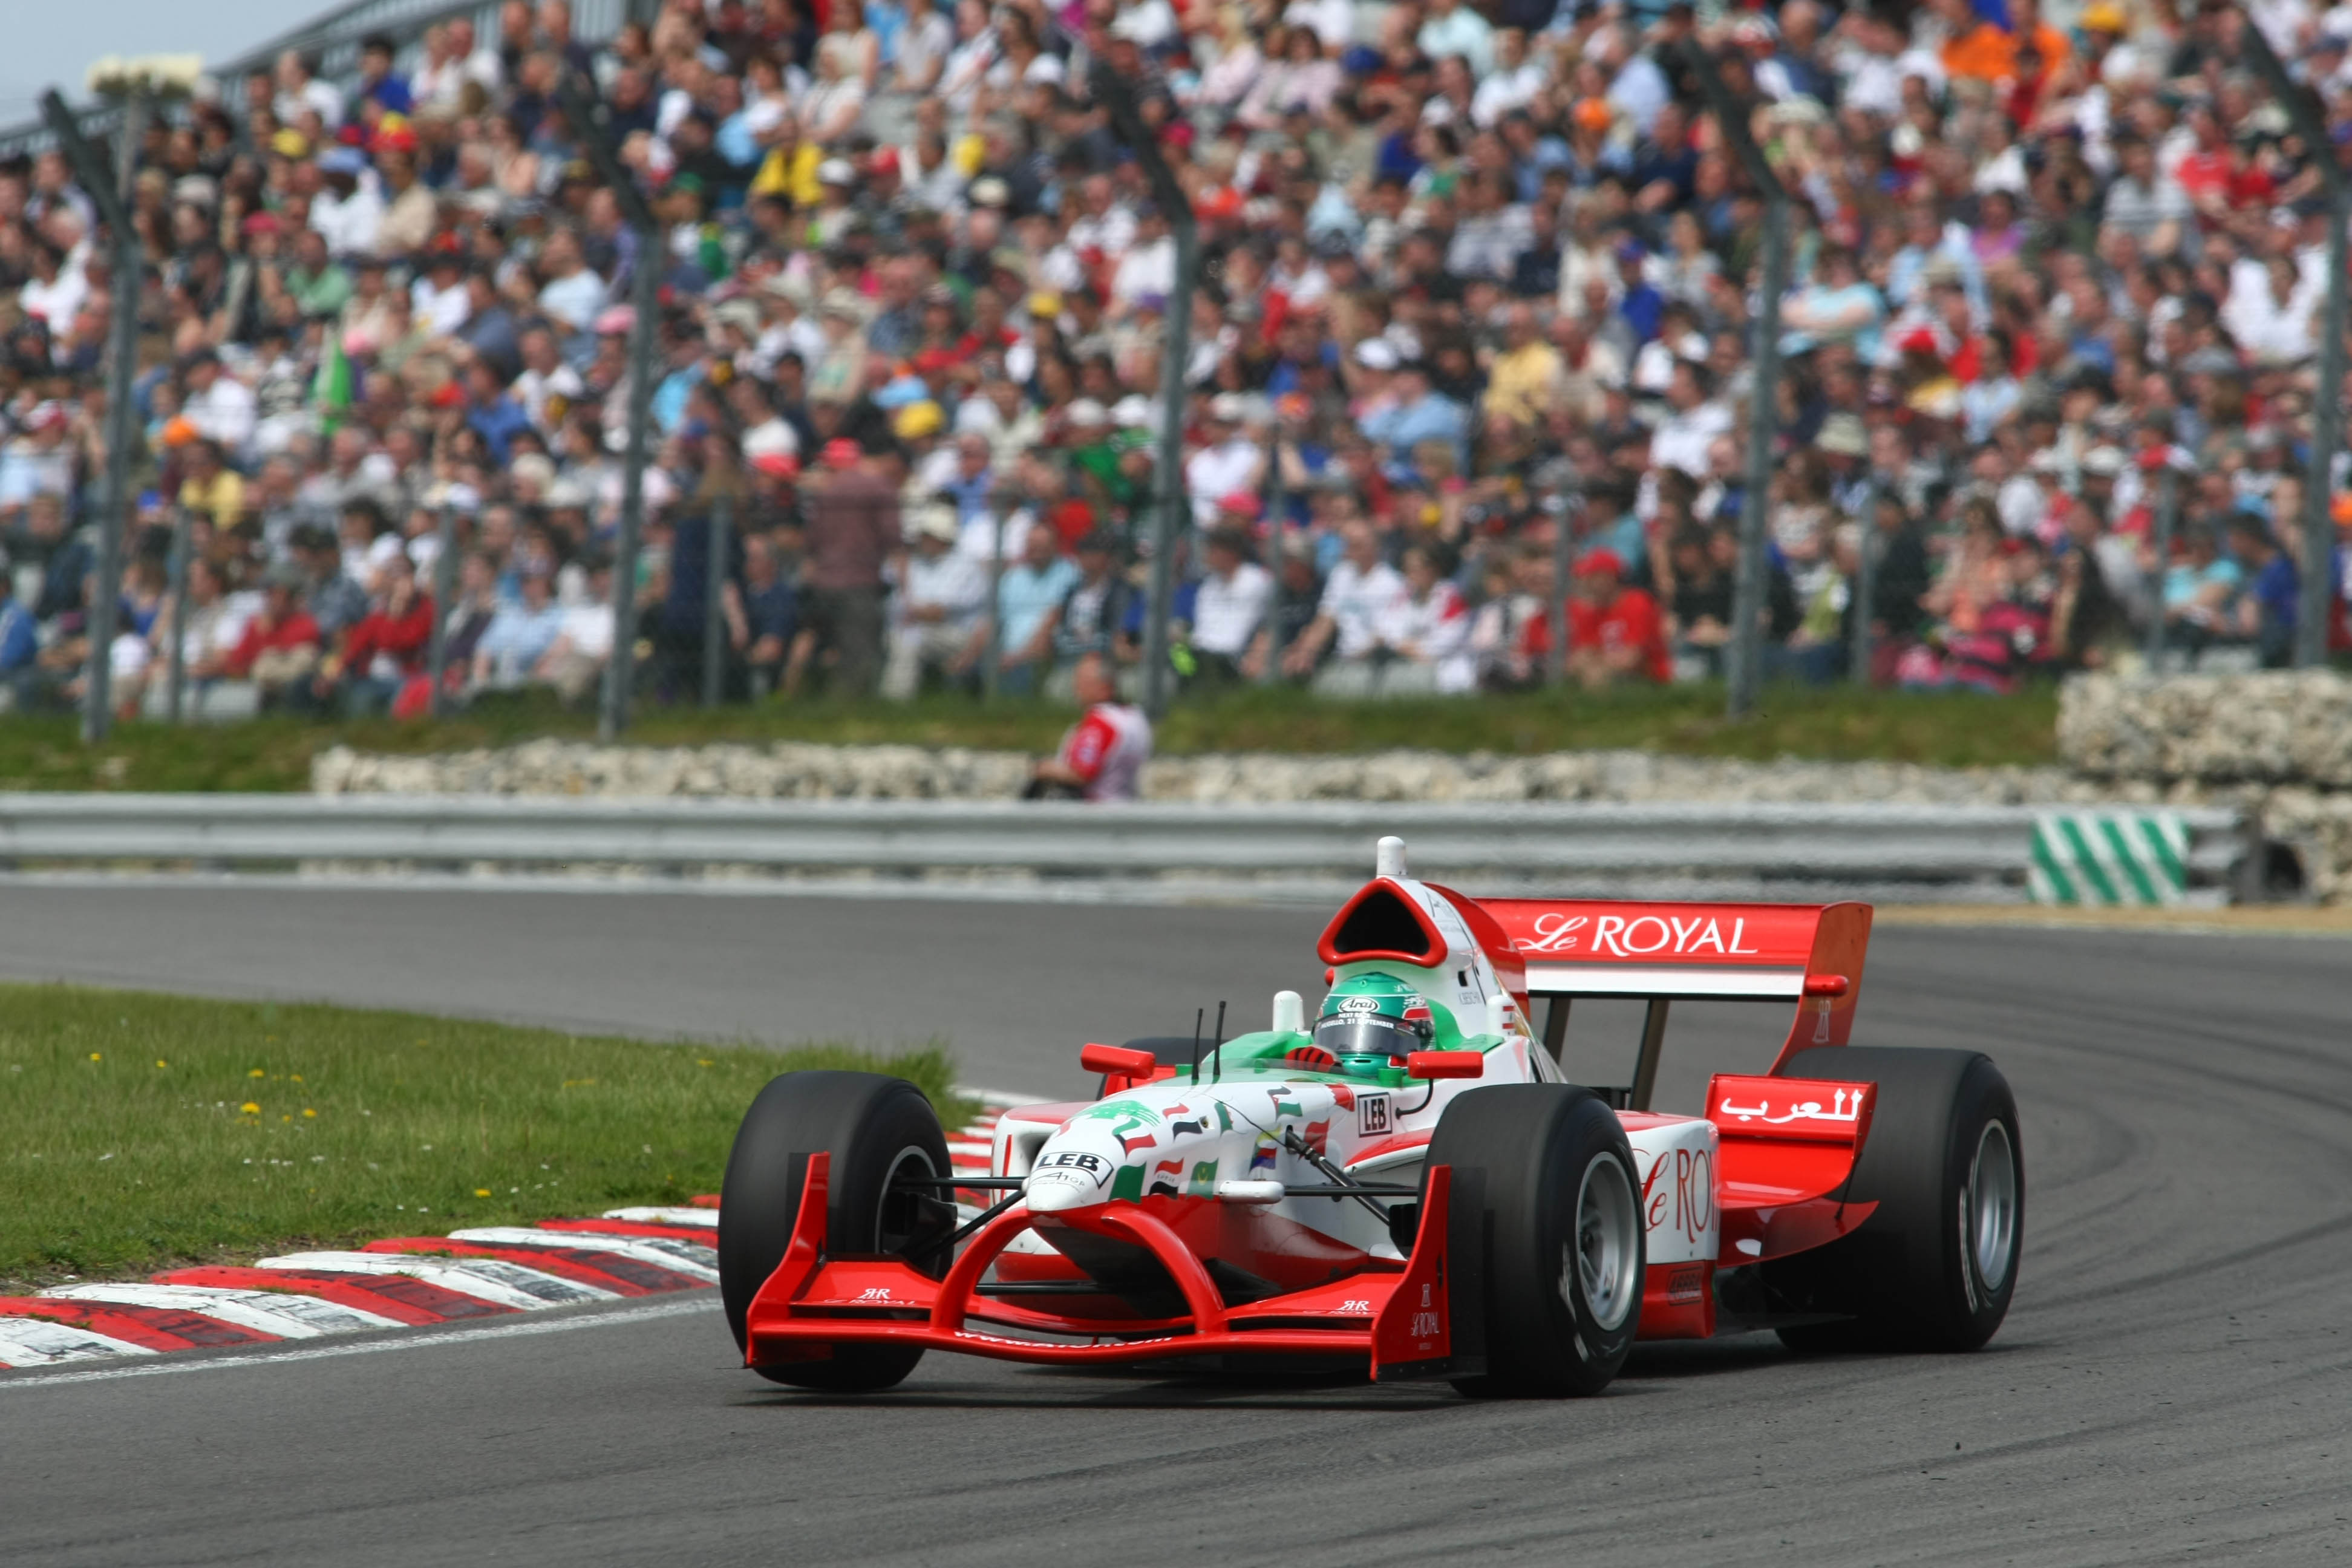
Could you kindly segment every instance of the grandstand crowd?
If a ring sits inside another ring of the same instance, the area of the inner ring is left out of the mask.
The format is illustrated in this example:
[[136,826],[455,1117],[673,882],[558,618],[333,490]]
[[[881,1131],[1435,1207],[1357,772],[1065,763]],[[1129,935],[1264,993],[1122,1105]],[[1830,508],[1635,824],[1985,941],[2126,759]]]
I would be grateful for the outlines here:
[[[0,700],[35,710],[79,699],[95,595],[121,595],[111,677],[126,710],[152,705],[175,637],[192,680],[224,707],[409,712],[421,709],[444,514],[456,520],[446,676],[451,698],[537,685],[582,700],[625,635],[656,701],[696,691],[715,572],[731,694],[766,699],[961,688],[1060,693],[1087,654],[1131,683],[1142,648],[1162,350],[1171,309],[1190,310],[1173,674],[1189,687],[1273,678],[1345,695],[1517,689],[1549,677],[1553,595],[1565,591],[1569,677],[1594,686],[1707,678],[1731,636],[1764,210],[1706,107],[1685,48],[1710,57],[1795,200],[1768,521],[1767,670],[1786,679],[1846,679],[1864,624],[1879,683],[2001,692],[2048,671],[2137,666],[2155,632],[2171,659],[2204,668],[2281,664],[2292,649],[2329,213],[2320,165],[2352,142],[2352,5],[2193,0],[1972,0],[1729,8],[1517,0],[674,0],[607,39],[583,39],[564,0],[508,0],[492,37],[462,18],[365,46],[355,79],[330,82],[296,54],[173,110],[139,149],[132,201],[152,268],[140,291],[135,500],[118,583],[94,581],[110,319],[125,303],[90,200],[53,152],[0,168]],[[633,626],[609,608],[627,420],[632,279],[659,272],[652,467]],[[1171,218],[1088,90],[1097,61],[1128,81],[1198,218],[1202,286],[1177,300]],[[593,79],[666,232],[646,255],[556,102],[565,72]],[[2321,89],[2331,144],[2307,147],[2239,53],[2250,25]],[[183,617],[166,592],[170,541],[183,513],[193,548]],[[2162,553],[2154,518],[2170,471],[2179,524]],[[2337,492],[2326,526],[2352,535],[2352,496]]]

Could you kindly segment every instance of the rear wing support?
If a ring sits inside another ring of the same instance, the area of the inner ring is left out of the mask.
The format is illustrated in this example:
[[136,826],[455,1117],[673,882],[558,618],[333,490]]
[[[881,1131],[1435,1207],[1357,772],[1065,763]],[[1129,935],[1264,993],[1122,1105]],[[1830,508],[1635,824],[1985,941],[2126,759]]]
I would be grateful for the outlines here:
[[1872,907],[1853,901],[1817,906],[1766,904],[1631,903],[1603,900],[1509,899],[1471,900],[1441,889],[1446,898],[1483,914],[1467,921],[1502,973],[1524,980],[1520,1000],[1530,1015],[1537,997],[1550,1001],[1541,1034],[1545,1047],[1557,1060],[1566,1041],[1570,1002],[1580,996],[1643,999],[1648,1004],[1632,1084],[1615,1095],[1624,1109],[1647,1110],[1654,1090],[1670,1005],[1674,1000],[1779,1001],[1795,1004],[1791,1026],[1769,1070],[1776,1073],[1794,1052],[1815,1046],[1843,1045],[1850,1039],[1873,918]]

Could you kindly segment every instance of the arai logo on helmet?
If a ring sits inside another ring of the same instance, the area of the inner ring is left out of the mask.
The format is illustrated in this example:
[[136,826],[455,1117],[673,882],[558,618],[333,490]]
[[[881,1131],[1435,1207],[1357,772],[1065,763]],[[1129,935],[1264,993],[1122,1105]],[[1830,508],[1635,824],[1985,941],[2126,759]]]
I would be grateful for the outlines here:
[[1362,995],[1352,995],[1338,999],[1335,1011],[1341,1014],[1362,1013],[1377,1013],[1381,1005],[1379,998]]

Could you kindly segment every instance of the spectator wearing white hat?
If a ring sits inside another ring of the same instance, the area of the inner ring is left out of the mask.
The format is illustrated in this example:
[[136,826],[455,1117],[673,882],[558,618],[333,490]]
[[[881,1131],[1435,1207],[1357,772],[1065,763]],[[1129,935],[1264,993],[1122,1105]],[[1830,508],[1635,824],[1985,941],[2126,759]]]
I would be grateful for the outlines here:
[[961,532],[953,506],[935,501],[915,511],[909,550],[899,566],[887,657],[881,689],[884,698],[904,701],[915,696],[929,673],[959,681],[973,668],[982,614],[987,599],[988,581],[982,565],[956,548]]

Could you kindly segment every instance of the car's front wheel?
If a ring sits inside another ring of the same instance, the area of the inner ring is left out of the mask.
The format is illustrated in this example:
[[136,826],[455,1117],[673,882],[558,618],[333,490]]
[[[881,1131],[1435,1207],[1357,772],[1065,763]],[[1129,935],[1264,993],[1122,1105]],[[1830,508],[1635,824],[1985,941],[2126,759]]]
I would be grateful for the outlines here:
[[1456,1381],[1462,1392],[1483,1397],[1552,1396],[1599,1393],[1621,1369],[1637,1327],[1644,1274],[1645,1245],[1633,1153],[1616,1115],[1588,1089],[1563,1084],[1524,1084],[1473,1089],[1449,1102],[1430,1146],[1426,1165],[1450,1164],[1454,1172],[1455,1247],[1483,1237],[1485,1375]]
[[[951,1192],[915,1184],[946,1178],[952,1173],[938,1114],[920,1090],[904,1079],[851,1071],[806,1071],[781,1075],[765,1085],[744,1117],[731,1151],[721,1195],[718,1243],[721,1300],[739,1349],[747,1344],[746,1317],[752,1300],[782,1258],[799,1213],[808,1154],[829,1152],[828,1252],[900,1257],[933,1279],[943,1277],[950,1258],[940,1245],[956,1224]],[[845,1344],[833,1347],[828,1359],[782,1363],[753,1368],[772,1382],[835,1392],[873,1391],[895,1385],[911,1373],[923,1350],[897,1344]]]

